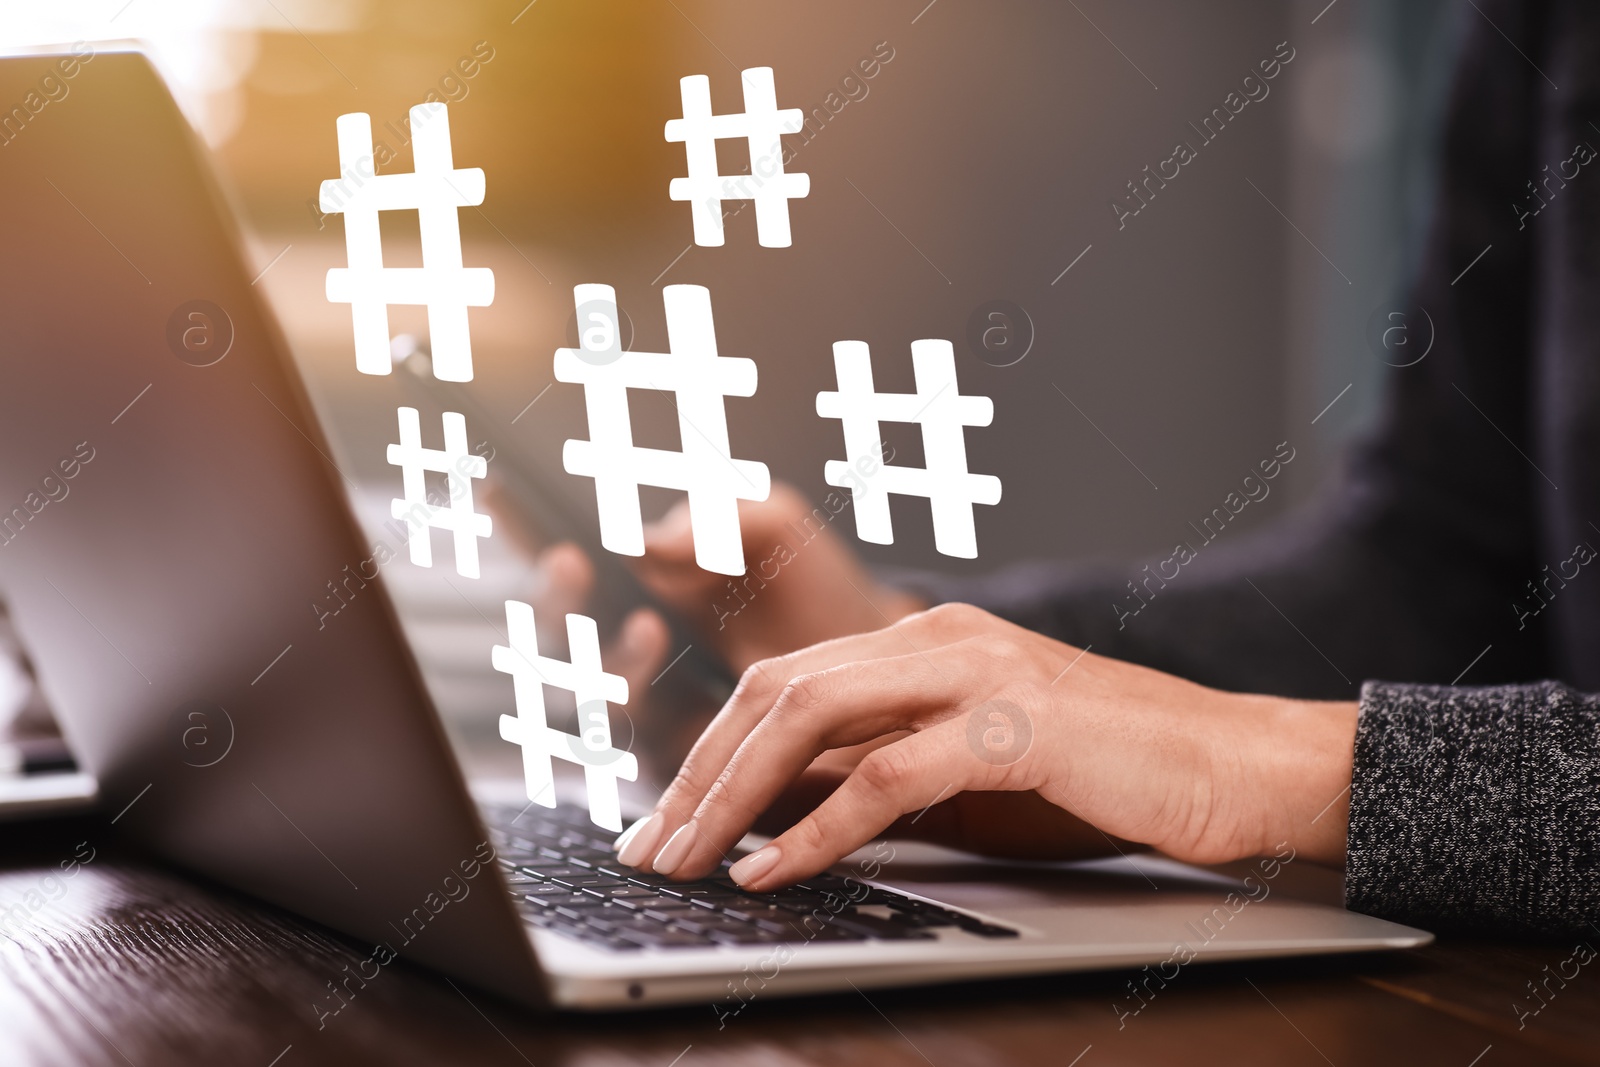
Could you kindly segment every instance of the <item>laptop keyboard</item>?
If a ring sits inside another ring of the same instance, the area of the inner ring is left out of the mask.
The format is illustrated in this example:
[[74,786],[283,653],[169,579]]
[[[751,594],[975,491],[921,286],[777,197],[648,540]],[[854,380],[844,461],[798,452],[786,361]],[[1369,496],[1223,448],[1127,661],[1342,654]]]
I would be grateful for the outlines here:
[[585,811],[576,807],[518,809],[494,806],[483,809],[502,869],[526,922],[593,946],[615,951],[819,941],[824,942],[933,940],[938,928],[951,928],[984,938],[1016,937],[1015,930],[839,875],[823,874],[773,893],[748,894],[726,876],[727,860],[718,874],[695,882],[673,882],[660,875],[640,873],[617,862],[610,838],[597,837]]

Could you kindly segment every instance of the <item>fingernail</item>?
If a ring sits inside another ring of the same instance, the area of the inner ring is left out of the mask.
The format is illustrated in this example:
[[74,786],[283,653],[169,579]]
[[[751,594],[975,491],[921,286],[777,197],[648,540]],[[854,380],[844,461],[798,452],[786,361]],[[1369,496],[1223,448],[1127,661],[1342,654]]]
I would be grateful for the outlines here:
[[684,861],[693,843],[695,830],[692,822],[681,827],[669,838],[654,859],[652,867],[655,872],[669,875]]
[[743,858],[732,865],[729,870],[729,876],[742,887],[747,887],[762,875],[773,869],[782,856],[778,848],[769,845]]
[[664,817],[659,813],[655,813],[637,822],[619,837],[615,845],[619,862],[627,866],[636,866],[651,854],[664,826]]
[[648,820],[649,816],[645,815],[628,823],[620,833],[614,838],[612,847],[614,851],[621,848],[627,840],[631,838],[641,825]]

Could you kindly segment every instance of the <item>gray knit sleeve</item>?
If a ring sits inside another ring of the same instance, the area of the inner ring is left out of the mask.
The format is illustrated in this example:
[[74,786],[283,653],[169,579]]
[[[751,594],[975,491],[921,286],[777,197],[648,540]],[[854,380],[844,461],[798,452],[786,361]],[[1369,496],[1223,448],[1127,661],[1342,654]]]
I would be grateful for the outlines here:
[[1555,682],[1486,688],[1461,688],[1368,682],[1362,690],[1351,796],[1346,893],[1349,908],[1423,926],[1562,933],[1585,928],[1600,920],[1600,697],[1581,695]]

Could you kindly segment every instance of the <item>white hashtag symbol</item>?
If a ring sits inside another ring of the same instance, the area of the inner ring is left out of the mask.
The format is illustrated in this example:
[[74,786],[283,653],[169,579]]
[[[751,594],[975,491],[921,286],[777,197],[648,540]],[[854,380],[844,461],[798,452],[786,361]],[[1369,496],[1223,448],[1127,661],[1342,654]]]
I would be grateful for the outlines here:
[[[410,560],[418,566],[432,567],[431,530],[435,528],[453,531],[457,573],[465,577],[479,578],[477,539],[491,535],[491,517],[475,512],[470,479],[486,477],[487,460],[468,451],[464,415],[445,411],[442,420],[445,447],[441,450],[422,448],[419,414],[416,408],[398,408],[400,443],[387,446],[388,463],[401,467],[404,498],[394,499],[390,505],[393,518],[406,520]],[[445,474],[449,493],[449,507],[428,504],[424,473],[430,471]]]
[[[765,464],[731,458],[723,397],[754,395],[758,371],[752,359],[718,357],[709,290],[696,285],[668,285],[663,292],[671,354],[628,352],[619,349],[614,289],[606,285],[578,285],[574,291],[580,322],[580,349],[559,349],[554,360],[556,380],[584,385],[590,440],[567,440],[562,454],[566,472],[595,479],[602,544],[610,551],[633,556],[643,555],[643,525],[638,488],[645,485],[684,490],[688,497],[697,564],[707,570],[734,576],[745,569],[737,500],[765,500],[771,488]],[[633,446],[628,388],[664,389],[676,395],[682,452]]]
[[[560,758],[584,766],[590,817],[596,825],[615,831],[621,829],[618,779],[634,781],[639,767],[633,753],[612,748],[607,702],[624,705],[629,697],[627,680],[602,670],[596,623],[590,618],[576,614],[566,615],[570,663],[539,656],[533,608],[524,602],[506,601],[509,646],[497,645],[492,650],[493,669],[512,675],[518,716],[502,715],[498,723],[502,739],[522,746],[527,799],[548,808],[556,806],[552,758]],[[579,734],[568,734],[548,725],[543,692],[544,684],[573,692],[578,710]]]
[[[348,268],[330,268],[325,282],[328,301],[352,304],[357,369],[366,374],[391,373],[388,304],[427,305],[434,374],[444,381],[471,381],[473,376],[467,307],[492,304],[495,282],[490,268],[463,268],[457,209],[482,203],[486,184],[481,168],[454,169],[447,106],[437,102],[410,108],[415,172],[375,175],[370,117],[365,112],[341,115],[336,124],[342,178],[321,183],[320,208],[327,213],[344,212]],[[418,212],[424,266],[417,268],[384,267],[379,211],[412,209]]]
[[926,468],[884,466],[874,477],[883,490],[877,493],[843,461],[828,461],[824,467],[827,484],[851,488],[859,538],[870,543],[893,544],[888,494],[923,496],[930,499],[937,551],[966,559],[978,556],[972,504],[998,504],[1002,487],[998,477],[968,473],[963,427],[990,425],[994,406],[988,397],[958,395],[953,347],[947,340],[925,339],[911,344],[917,392],[909,394],[876,394],[868,345],[859,341],[839,341],[833,347],[839,391],[818,393],[816,407],[819,416],[842,420],[847,455],[881,457],[879,420],[920,424]]
[[[810,187],[808,174],[784,174],[781,135],[801,132],[804,114],[798,109],[777,110],[773,70],[769,67],[756,67],[742,71],[745,113],[712,115],[708,77],[701,74],[682,78],[680,84],[684,117],[666,122],[665,140],[685,143],[688,177],[672,179],[668,191],[672,200],[690,201],[695,244],[721,247],[724,243],[722,200],[754,200],[759,245],[767,247],[789,247],[791,239],[788,199],[807,197]],[[745,176],[722,176],[717,170],[716,139],[747,138],[755,189],[751,194],[744,192]],[[738,177],[738,192],[734,190],[734,177]]]

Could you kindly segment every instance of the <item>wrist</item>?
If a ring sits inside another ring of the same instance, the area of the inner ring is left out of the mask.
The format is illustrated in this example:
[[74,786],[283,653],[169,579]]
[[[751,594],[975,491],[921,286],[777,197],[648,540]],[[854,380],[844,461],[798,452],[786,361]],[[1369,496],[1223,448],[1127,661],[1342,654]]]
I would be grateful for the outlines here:
[[1275,702],[1266,739],[1266,799],[1268,803],[1261,846],[1264,853],[1287,841],[1296,854],[1320,863],[1339,865],[1345,861],[1353,767],[1354,742],[1359,711],[1358,702],[1284,700]]

